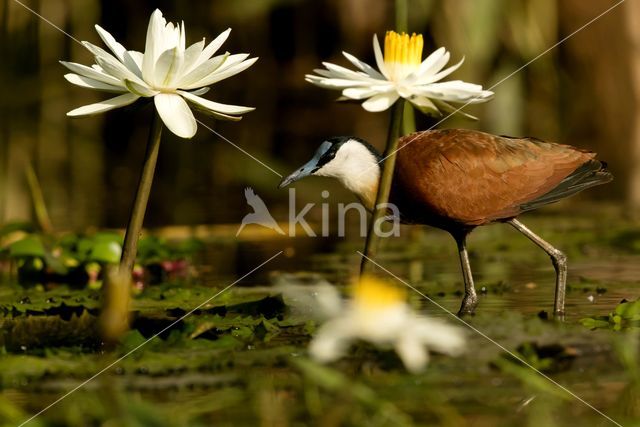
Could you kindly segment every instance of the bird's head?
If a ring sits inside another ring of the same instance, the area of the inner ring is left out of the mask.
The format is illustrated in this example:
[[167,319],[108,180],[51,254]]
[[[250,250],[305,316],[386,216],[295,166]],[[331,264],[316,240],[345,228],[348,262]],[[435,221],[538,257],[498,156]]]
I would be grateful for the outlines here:
[[373,206],[376,197],[381,169],[380,165],[381,157],[375,148],[360,138],[346,136],[329,138],[323,142],[309,161],[281,181],[279,188],[282,188],[305,177],[313,175],[336,178],[348,189],[356,194],[370,210]]

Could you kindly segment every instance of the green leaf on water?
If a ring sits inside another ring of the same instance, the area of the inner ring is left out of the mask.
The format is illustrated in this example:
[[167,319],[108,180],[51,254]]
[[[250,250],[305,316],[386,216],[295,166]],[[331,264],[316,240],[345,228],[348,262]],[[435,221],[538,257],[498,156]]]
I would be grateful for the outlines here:
[[603,318],[584,318],[580,320],[580,323],[584,326],[590,329],[606,328],[609,327],[609,322],[607,318],[605,316],[604,320]]
[[618,305],[615,310],[615,313],[626,320],[634,321],[635,320],[640,320],[640,299],[634,301],[624,302]]
[[45,258],[45,249],[43,244],[41,240],[38,236],[31,235],[10,245],[9,249],[9,253],[10,257],[15,258],[36,257]]
[[625,301],[621,303],[607,316],[597,316],[581,319],[581,324],[591,329],[604,329],[608,328],[617,331],[628,329],[640,328],[640,298],[634,301]]
[[93,247],[89,256],[90,261],[98,262],[99,263],[114,264],[119,262],[121,257],[122,249],[121,245],[113,240],[109,241],[98,241]]

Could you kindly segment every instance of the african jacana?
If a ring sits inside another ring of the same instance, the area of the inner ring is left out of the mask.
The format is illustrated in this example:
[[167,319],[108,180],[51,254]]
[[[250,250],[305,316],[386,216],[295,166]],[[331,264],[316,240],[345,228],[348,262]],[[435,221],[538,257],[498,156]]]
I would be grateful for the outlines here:
[[[473,313],[478,302],[466,247],[466,237],[476,227],[496,222],[506,222],[525,235],[549,255],[556,271],[556,282],[554,312],[560,316],[564,311],[567,268],[565,255],[534,233],[517,219],[520,214],[573,195],[587,188],[606,183],[614,179],[604,163],[595,159],[595,153],[570,146],[529,138],[497,136],[477,131],[460,129],[446,129],[414,133],[400,138],[394,175],[389,201],[397,206],[402,223],[431,225],[449,232],[457,242],[466,291],[458,314]],[[333,177],[358,196],[365,206],[371,211],[375,202],[381,169],[381,155],[364,140],[354,137],[334,137],[323,142],[311,160],[280,182],[280,188],[309,175]]]

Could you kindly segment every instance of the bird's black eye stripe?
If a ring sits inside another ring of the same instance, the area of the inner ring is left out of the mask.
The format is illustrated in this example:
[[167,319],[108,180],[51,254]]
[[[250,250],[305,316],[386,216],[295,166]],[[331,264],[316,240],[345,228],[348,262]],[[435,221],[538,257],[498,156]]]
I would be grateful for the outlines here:
[[337,152],[339,148],[339,144],[335,144],[327,150],[320,158],[318,161],[316,166],[319,168],[330,162],[330,161],[334,159]]

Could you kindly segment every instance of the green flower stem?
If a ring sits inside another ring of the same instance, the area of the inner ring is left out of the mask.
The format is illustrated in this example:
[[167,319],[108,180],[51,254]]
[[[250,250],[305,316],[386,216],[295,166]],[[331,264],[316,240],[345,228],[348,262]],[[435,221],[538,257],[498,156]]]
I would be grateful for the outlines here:
[[405,107],[403,119],[403,129],[402,134],[407,135],[416,131],[415,110],[410,102],[405,103]]
[[[408,26],[409,16],[409,0],[395,0],[395,26],[397,32],[409,32]],[[412,103],[405,103],[402,134],[405,135],[415,132],[416,128],[415,119],[415,112]]]
[[138,242],[153,180],[160,144],[163,125],[154,107],[153,116],[144,162],[132,211],[126,231],[120,265],[120,273],[124,274],[132,272],[136,256]]
[[408,32],[408,15],[409,11],[408,2],[410,0],[395,0],[395,24],[397,32]]
[[52,232],[53,228],[48,212],[43,193],[42,188],[31,162],[27,160],[27,164],[25,169],[25,173],[33,204],[36,220],[42,232],[48,234]]
[[392,182],[396,159],[396,152],[401,131],[402,121],[405,103],[401,97],[394,105],[391,116],[386,147],[384,154],[384,162],[373,214],[368,232],[364,251],[365,257],[362,258],[361,267],[361,274],[369,271],[371,264],[367,258],[374,258],[377,252],[379,241],[379,235],[375,232],[376,226],[382,219],[386,213],[386,204],[388,201]]

